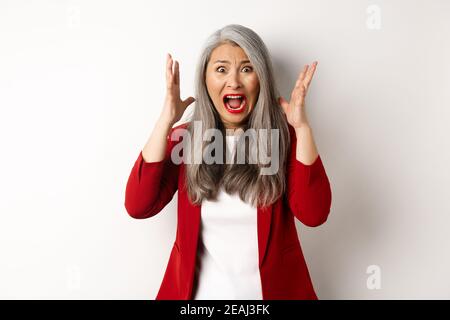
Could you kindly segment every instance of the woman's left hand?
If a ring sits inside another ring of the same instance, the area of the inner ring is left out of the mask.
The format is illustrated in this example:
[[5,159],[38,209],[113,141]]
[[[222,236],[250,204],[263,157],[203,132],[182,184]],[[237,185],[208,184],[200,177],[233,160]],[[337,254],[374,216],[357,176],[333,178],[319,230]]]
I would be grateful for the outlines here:
[[305,65],[299,76],[297,80],[294,88],[291,94],[291,97],[289,102],[282,97],[278,97],[278,102],[286,115],[288,123],[295,129],[299,129],[305,127],[309,127],[309,125],[305,110],[305,98],[311,81],[317,66],[317,61],[314,61],[311,66]]

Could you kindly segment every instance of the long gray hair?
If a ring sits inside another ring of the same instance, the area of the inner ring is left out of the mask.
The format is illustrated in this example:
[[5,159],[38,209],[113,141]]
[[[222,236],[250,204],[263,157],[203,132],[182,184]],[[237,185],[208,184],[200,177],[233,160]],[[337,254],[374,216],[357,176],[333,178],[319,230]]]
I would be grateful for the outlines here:
[[[197,65],[195,80],[195,108],[188,129],[193,143],[188,147],[188,151],[195,155],[195,147],[202,146],[202,154],[207,142],[203,141],[203,133],[210,128],[219,129],[225,138],[225,128],[213,103],[208,93],[205,80],[207,66],[213,50],[222,44],[227,43],[238,46],[244,50],[255,70],[259,80],[260,88],[258,99],[248,118],[244,130],[255,129],[258,133],[260,129],[266,129],[268,133],[273,129],[279,129],[278,152],[279,169],[274,175],[260,175],[260,169],[265,166],[258,161],[254,163],[248,163],[249,156],[248,147],[245,156],[245,164],[232,164],[220,163],[206,164],[203,160],[199,163],[186,164],[186,186],[189,199],[193,203],[199,205],[203,199],[216,200],[221,185],[228,194],[238,193],[240,199],[254,206],[264,207],[274,203],[285,191],[286,185],[285,169],[290,142],[288,125],[284,114],[277,101],[278,93],[274,80],[272,66],[268,50],[259,36],[249,28],[236,24],[230,24],[216,31],[208,38],[204,46]],[[202,122],[202,134],[194,134],[194,124],[197,120]],[[271,139],[267,140],[267,150],[271,150]]]

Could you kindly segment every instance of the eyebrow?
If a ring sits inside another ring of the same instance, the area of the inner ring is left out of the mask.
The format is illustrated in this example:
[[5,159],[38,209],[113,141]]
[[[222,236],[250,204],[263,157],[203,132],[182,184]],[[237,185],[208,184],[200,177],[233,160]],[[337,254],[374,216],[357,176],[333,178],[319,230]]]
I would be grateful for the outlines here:
[[[213,63],[226,63],[230,64],[230,62],[226,60],[218,60]],[[241,64],[244,63],[250,63],[250,61],[248,60],[243,60],[242,59]]]

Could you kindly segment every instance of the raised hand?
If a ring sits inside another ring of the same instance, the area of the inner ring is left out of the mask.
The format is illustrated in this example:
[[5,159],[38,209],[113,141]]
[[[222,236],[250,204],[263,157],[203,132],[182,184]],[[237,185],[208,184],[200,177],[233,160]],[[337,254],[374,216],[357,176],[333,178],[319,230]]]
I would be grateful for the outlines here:
[[184,112],[189,105],[195,101],[195,98],[189,97],[185,100],[181,100],[180,95],[180,80],[179,63],[175,59],[175,63],[170,54],[168,52],[166,63],[166,94],[164,106],[161,114],[161,118],[165,121],[167,121],[172,125],[179,120],[180,120]]
[[305,110],[305,98],[311,81],[317,66],[317,61],[314,61],[311,66],[305,65],[299,76],[296,81],[295,86],[291,94],[290,101],[286,101],[283,97],[278,97],[278,102],[286,115],[288,123],[295,129],[299,129],[303,127],[309,127],[309,125]]

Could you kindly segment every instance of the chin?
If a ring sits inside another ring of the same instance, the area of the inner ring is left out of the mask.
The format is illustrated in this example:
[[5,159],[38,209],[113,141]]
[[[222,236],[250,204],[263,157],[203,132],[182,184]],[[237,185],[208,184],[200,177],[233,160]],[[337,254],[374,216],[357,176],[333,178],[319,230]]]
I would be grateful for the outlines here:
[[230,117],[225,118],[225,121],[231,126],[235,127],[239,127],[246,123],[246,122],[248,119],[248,115],[243,115],[245,116],[240,115],[239,118],[235,117],[230,118]]

